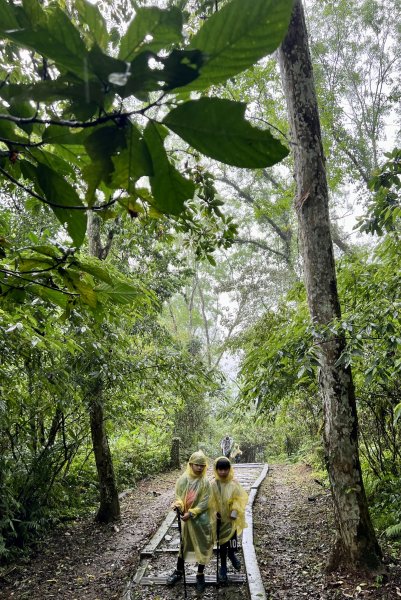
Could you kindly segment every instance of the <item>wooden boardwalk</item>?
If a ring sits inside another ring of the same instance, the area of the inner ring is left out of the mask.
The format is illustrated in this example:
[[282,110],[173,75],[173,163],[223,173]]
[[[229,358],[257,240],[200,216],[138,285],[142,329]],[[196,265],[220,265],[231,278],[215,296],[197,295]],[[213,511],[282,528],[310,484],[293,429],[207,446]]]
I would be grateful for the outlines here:
[[[127,586],[121,600],[131,600],[138,597],[138,590],[141,586],[165,586],[168,574],[174,569],[179,547],[179,536],[175,511],[169,511],[165,519],[149,542],[141,551],[139,567],[133,579]],[[260,575],[253,543],[252,508],[259,486],[267,474],[269,465],[262,463],[241,463],[233,465],[237,479],[249,494],[249,500],[246,511],[246,519],[248,526],[244,531],[242,537],[242,542],[239,546],[239,557],[244,566],[241,573],[228,571],[228,586],[248,586],[250,599],[265,600],[266,596]],[[215,557],[205,571],[206,585],[217,585],[216,561]],[[192,565],[186,565],[186,581],[189,586],[196,582],[196,567]],[[143,587],[142,598],[148,597]],[[178,585],[174,589],[178,593]]]

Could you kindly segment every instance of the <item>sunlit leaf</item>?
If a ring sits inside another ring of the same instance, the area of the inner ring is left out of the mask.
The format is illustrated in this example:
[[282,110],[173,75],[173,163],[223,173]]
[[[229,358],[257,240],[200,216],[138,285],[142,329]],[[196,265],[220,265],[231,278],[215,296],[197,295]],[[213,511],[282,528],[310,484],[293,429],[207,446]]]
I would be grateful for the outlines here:
[[155,6],[151,7],[142,7],[138,8],[135,16],[121,40],[119,55],[120,60],[130,61],[140,52],[145,49],[156,52],[161,49],[173,43],[181,41],[182,17],[182,13],[177,8],[173,7],[168,10],[163,10]]
[[130,303],[137,299],[139,295],[141,297],[144,291],[140,287],[123,282],[118,282],[113,285],[109,285],[105,283],[99,285],[95,287],[95,292],[100,292],[107,295],[111,300],[117,303],[122,304]]
[[98,279],[111,285],[113,281],[109,271],[106,264],[102,261],[94,257],[80,256],[79,259],[75,259],[73,267],[81,270],[89,274]]
[[248,2],[241,0],[232,0],[206,20],[197,34],[191,39],[190,48],[202,51],[207,58],[205,65],[201,69],[201,76],[187,87],[200,90],[212,85],[220,83],[248,68],[260,59],[275,50],[279,45],[287,30],[294,0],[252,0]]
[[107,48],[108,38],[109,38],[106,24],[97,6],[93,3],[86,0],[75,0],[75,6],[79,12],[80,20],[88,25],[88,33],[101,48]]

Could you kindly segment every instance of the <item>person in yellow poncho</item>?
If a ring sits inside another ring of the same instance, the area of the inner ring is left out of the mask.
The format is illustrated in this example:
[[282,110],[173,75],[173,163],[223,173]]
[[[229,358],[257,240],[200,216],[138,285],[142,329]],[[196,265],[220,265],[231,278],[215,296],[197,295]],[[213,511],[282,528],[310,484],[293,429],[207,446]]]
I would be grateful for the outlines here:
[[184,567],[184,562],[198,562],[198,570],[196,582],[196,590],[202,593],[205,588],[205,580],[204,573],[205,565],[210,561],[213,550],[213,528],[211,520],[212,514],[210,505],[211,493],[211,486],[206,476],[207,466],[207,459],[201,450],[191,455],[185,471],[176,482],[176,499],[173,505],[173,509],[179,509],[182,526],[183,555],[179,554],[175,571],[167,578],[167,585],[173,585],[183,577]]
[[242,487],[240,483],[234,478],[235,474],[233,468],[229,459],[225,457],[219,457],[214,464],[214,471],[215,479],[212,485],[212,503],[213,509],[216,515],[218,536],[220,547],[220,551],[221,565],[219,573],[219,580],[222,584],[227,582],[227,555],[230,560],[235,570],[239,571],[242,566],[236,554],[238,537],[247,525],[245,521],[245,510],[248,500],[248,495]]

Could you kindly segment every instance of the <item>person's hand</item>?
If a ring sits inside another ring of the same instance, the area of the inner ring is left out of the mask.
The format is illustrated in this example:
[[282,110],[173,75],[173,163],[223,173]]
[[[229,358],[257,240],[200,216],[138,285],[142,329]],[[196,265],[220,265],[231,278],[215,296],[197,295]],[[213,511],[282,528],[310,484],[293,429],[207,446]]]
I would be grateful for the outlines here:
[[181,513],[182,509],[182,505],[183,506],[181,501],[180,500],[176,500],[171,506],[172,510],[179,510]]
[[186,521],[190,519],[191,517],[191,513],[187,512],[186,512],[181,516],[181,520],[184,521]]

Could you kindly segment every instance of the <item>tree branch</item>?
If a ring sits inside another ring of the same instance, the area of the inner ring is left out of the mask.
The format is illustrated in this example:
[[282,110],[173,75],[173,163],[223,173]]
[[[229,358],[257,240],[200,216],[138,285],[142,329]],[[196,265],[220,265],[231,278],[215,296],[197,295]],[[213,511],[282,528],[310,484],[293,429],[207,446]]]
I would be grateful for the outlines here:
[[[234,182],[224,176],[219,178],[216,178],[217,180],[227,184],[234,188],[241,197],[250,205],[258,207],[258,203],[254,199],[249,193],[243,190]],[[278,226],[270,217],[265,214],[261,217],[268,223],[282,240],[283,240],[287,245],[292,235],[287,233]]]
[[83,206],[75,206],[63,205],[51,202],[44,197],[39,195],[33,190],[22,184],[4,169],[0,166],[0,172],[10,181],[16,185],[27,193],[34,197],[43,203],[54,208],[58,208],[72,210],[79,210],[97,212],[101,211],[113,205],[117,202],[117,199],[110,200],[110,201],[101,205],[91,207],[82,205]]
[[242,245],[253,245],[261,249],[272,253],[282,258],[286,261],[288,261],[288,257],[282,252],[274,249],[263,242],[259,240],[247,239],[237,237],[232,242]]

